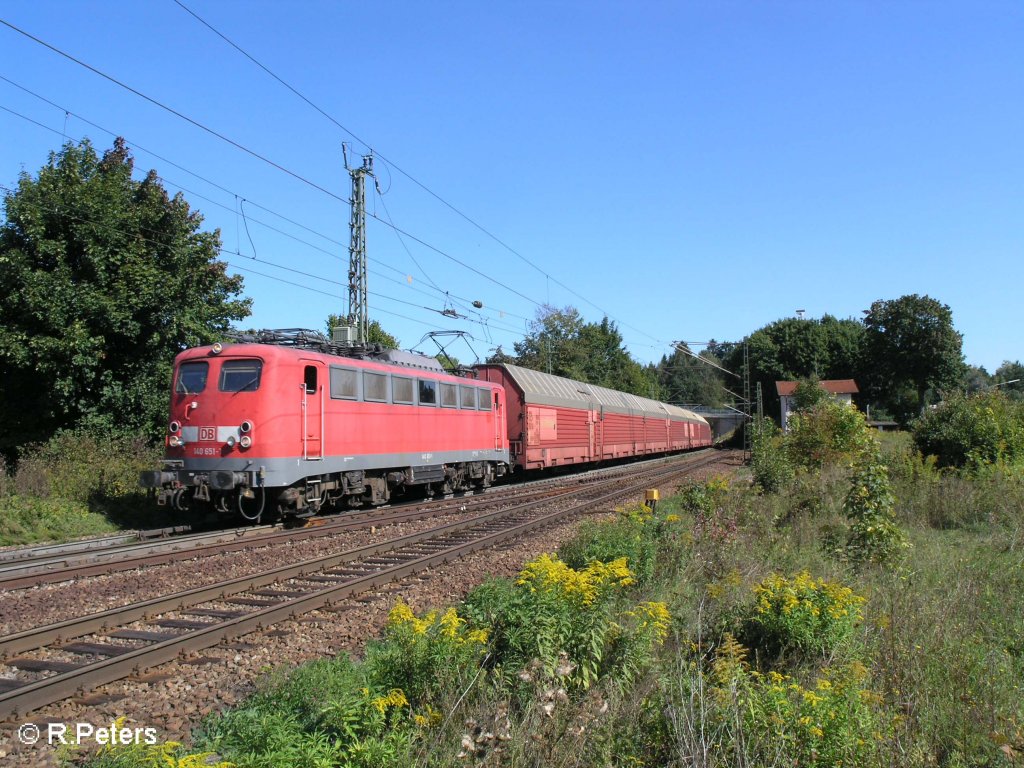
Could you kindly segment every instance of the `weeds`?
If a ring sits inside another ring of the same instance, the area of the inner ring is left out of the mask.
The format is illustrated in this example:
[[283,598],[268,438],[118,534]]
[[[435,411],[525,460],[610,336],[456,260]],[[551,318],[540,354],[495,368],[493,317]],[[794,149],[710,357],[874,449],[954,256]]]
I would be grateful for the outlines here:
[[249,701],[207,722],[196,744],[240,765],[607,766],[649,765],[712,768],[751,766],[1013,766],[1024,752],[1024,565],[1016,532],[1024,518],[1015,480],[1005,476],[952,477],[913,457],[905,443],[886,439],[881,452],[891,471],[873,470],[880,486],[855,502],[900,523],[913,546],[893,568],[863,568],[823,554],[822,529],[844,532],[851,490],[864,478],[841,465],[798,476],[785,495],[769,495],[722,481],[689,486],[654,513],[636,505],[608,527],[592,526],[558,554],[535,559],[514,579],[494,579],[473,590],[461,607],[418,613],[399,602],[383,636],[370,646],[363,661],[324,660],[272,678]]

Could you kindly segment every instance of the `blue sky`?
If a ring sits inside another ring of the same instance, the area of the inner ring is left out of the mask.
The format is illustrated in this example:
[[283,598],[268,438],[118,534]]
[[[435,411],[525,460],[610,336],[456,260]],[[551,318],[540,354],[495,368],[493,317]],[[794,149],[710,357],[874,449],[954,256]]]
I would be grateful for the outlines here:
[[[223,234],[225,258],[244,275],[256,327],[322,327],[326,314],[344,310],[349,215],[341,143],[349,140],[357,156],[373,146],[382,192],[369,195],[369,209],[423,243],[370,219],[370,313],[409,347],[432,329],[466,329],[481,357],[500,344],[509,350],[541,303],[576,306],[592,321],[606,312],[619,324],[631,352],[642,361],[660,358],[672,340],[733,340],[794,311],[858,318],[873,300],[925,293],[951,305],[968,362],[993,370],[1005,359],[1024,359],[1021,306],[1024,265],[1024,6],[1021,2],[418,2],[182,2],[333,117],[357,140],[296,97],[170,0],[135,3],[6,0],[0,17],[326,189],[300,182],[10,30],[0,26],[0,75],[58,104],[58,109],[0,80],[0,110],[0,184],[10,187],[23,169],[34,174],[65,136],[109,148],[113,138],[65,110],[127,137],[140,172],[154,168]],[[448,305],[471,319],[455,321],[440,314]],[[223,190],[165,162],[173,161]],[[467,300],[485,305],[470,316]]]

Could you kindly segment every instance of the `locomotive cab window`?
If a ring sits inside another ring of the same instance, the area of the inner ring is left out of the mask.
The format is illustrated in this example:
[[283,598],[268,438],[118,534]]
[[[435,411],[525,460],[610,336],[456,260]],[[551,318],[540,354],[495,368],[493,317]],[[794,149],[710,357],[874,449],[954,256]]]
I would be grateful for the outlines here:
[[221,367],[219,382],[219,390],[223,392],[232,392],[255,391],[259,388],[262,369],[262,360],[225,360]]
[[404,377],[392,376],[392,392],[393,402],[397,404],[413,404],[413,379]]
[[349,399],[354,400],[358,398],[358,372],[354,370],[335,367],[331,367],[330,372],[330,390],[331,398],[336,399]]
[[490,394],[490,390],[484,389],[479,389],[477,392],[479,410],[486,411],[491,410]]
[[181,394],[197,394],[203,391],[206,385],[209,367],[208,363],[204,361],[182,363],[178,371],[177,380],[175,384],[175,392]]
[[307,394],[315,394],[318,389],[318,376],[316,366],[309,365],[304,367],[304,389]]
[[458,408],[458,394],[457,385],[443,382],[440,384],[441,390],[441,406],[447,408]]
[[436,406],[437,402],[437,382],[429,380],[418,379],[419,401],[420,405]]
[[387,385],[387,375],[363,371],[363,380],[364,400],[375,402],[387,402],[388,398]]

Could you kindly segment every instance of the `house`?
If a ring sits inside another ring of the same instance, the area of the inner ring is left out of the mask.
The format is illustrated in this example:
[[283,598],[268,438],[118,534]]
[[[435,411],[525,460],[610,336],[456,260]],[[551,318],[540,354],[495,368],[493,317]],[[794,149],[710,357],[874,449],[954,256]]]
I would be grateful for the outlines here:
[[[795,391],[800,382],[794,381],[776,381],[776,390],[780,398],[781,424],[783,430],[787,430],[787,424],[790,413],[795,409]],[[852,405],[852,395],[860,392],[854,380],[847,379],[845,380],[824,380],[819,382],[820,386],[833,396],[834,400]]]

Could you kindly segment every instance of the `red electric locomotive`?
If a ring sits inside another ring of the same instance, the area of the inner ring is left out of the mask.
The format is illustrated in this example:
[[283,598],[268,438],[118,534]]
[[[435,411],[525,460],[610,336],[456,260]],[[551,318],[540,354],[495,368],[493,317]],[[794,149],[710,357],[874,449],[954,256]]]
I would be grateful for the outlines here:
[[509,470],[509,456],[504,413],[504,392],[500,386],[448,375],[434,358],[393,350],[379,351],[360,358],[330,353],[336,348],[312,334],[290,333],[261,335],[258,340],[276,343],[217,344],[188,350],[176,356],[164,469],[142,473],[142,486],[156,489],[158,501],[184,512],[200,503],[253,520],[265,513],[303,516],[314,513],[326,505],[383,504],[396,494],[418,486],[428,494],[487,486]]
[[164,468],[142,473],[142,485],[155,490],[158,502],[183,512],[202,506],[255,521],[263,515],[306,516],[328,506],[383,505],[393,496],[418,490],[427,495],[485,487],[511,471],[588,464],[710,446],[711,430],[704,418],[676,406],[511,365],[479,365],[462,378],[446,373],[434,358],[406,352],[332,343],[313,331],[276,331],[230,343],[189,349],[176,357]]

